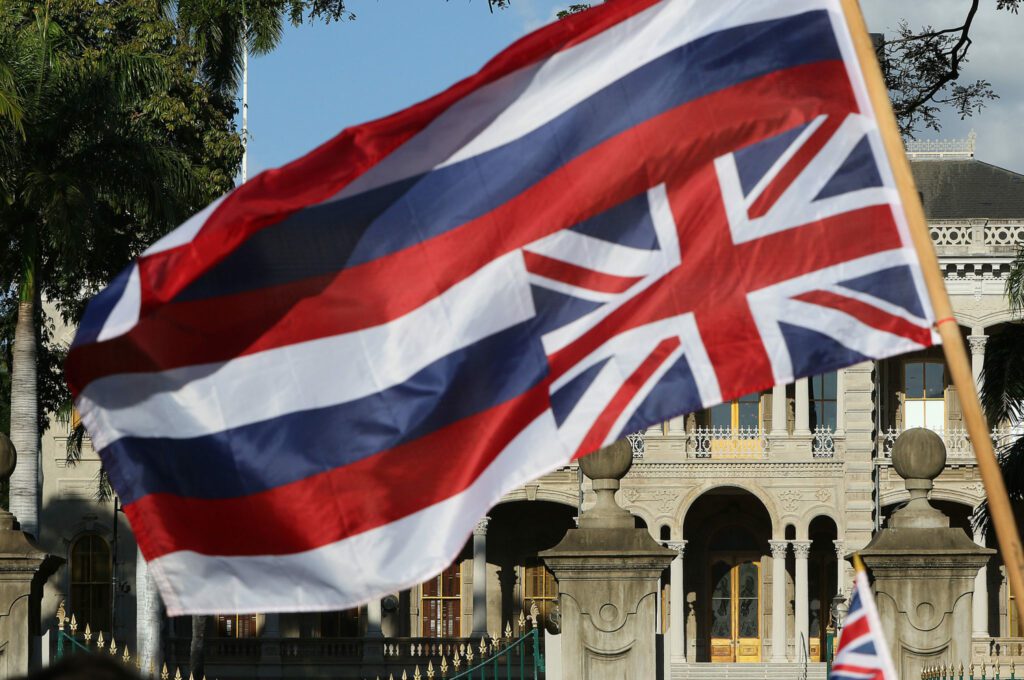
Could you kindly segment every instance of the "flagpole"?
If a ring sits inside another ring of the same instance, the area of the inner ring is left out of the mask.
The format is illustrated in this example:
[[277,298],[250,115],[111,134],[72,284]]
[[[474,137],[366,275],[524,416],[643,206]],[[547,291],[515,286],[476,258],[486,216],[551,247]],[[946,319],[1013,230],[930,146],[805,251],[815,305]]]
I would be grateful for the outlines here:
[[995,456],[989,428],[982,410],[961,333],[955,318],[940,269],[919,196],[915,186],[880,68],[857,0],[840,0],[866,83],[873,109],[878,117],[881,134],[909,225],[909,230],[936,318],[936,325],[952,380],[958,392],[966,425],[988,501],[989,510],[1019,615],[1024,621],[1024,551],[1003,478]]

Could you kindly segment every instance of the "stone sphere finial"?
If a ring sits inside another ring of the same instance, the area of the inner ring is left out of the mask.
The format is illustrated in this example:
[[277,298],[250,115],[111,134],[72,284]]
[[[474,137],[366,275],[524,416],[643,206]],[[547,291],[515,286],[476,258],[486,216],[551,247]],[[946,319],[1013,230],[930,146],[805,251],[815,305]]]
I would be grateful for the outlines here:
[[16,464],[17,458],[16,450],[12,442],[6,434],[0,433],[0,481],[9,479],[13,472]]
[[937,433],[925,428],[912,428],[902,433],[895,441],[892,451],[892,463],[897,473],[905,480],[933,480],[939,476],[944,468],[946,460],[946,450],[943,440]]
[[584,474],[592,480],[605,479],[622,479],[628,472],[632,464],[632,448],[627,440],[621,439],[599,450],[580,459],[579,464]]

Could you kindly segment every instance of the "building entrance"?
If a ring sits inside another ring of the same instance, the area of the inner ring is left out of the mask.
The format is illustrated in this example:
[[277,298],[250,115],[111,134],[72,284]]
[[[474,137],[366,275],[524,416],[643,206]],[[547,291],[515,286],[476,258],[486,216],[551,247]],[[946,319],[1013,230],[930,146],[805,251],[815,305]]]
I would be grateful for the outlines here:
[[750,554],[713,555],[710,572],[710,603],[711,661],[716,663],[757,662],[761,661],[761,622],[760,563],[759,558]]

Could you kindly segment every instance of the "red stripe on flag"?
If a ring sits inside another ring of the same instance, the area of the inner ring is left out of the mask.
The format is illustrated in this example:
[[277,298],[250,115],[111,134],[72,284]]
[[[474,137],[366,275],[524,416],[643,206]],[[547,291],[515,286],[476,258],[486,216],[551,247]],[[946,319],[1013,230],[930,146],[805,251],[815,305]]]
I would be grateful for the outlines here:
[[[212,363],[276,347],[376,326],[407,314],[501,255],[590,218],[646,190],[666,176],[684,177],[706,171],[715,157],[813,119],[829,106],[840,112],[857,109],[842,62],[821,62],[767,75],[689,103],[640,124],[571,161],[496,210],[430,240],[379,259],[332,274],[270,288],[207,300],[173,303],[149,312],[131,332],[110,340],[73,348],[65,364],[68,384],[76,395],[91,381],[109,374],[158,371],[186,365]],[[708,130],[707,135],[698,139],[678,134],[679,129]],[[566,187],[572,187],[573,200],[566,199]],[[823,257],[835,251],[823,248]]]
[[892,333],[911,340],[923,346],[930,346],[932,342],[930,329],[918,325],[859,300],[823,290],[817,290],[794,296],[794,299],[835,309],[847,314],[874,328]]
[[549,408],[548,383],[544,381],[514,399],[395,448],[348,465],[263,492],[231,499],[184,498],[168,494],[150,494],[124,507],[147,561],[180,550],[223,556],[290,554],[319,548],[405,517],[466,490],[524,428]]
[[846,664],[834,664],[832,667],[832,673],[842,673],[863,674],[860,680],[886,680],[882,670],[877,668],[870,668]]
[[679,337],[671,337],[661,341],[646,359],[642,362],[619,388],[594,423],[573,456],[577,458],[597,450],[602,447],[615,422],[636,395],[666,360],[681,344]]
[[544,256],[524,249],[523,254],[527,270],[532,273],[570,285],[607,293],[619,293],[623,292],[642,279],[642,277],[626,277],[608,274]]
[[856,620],[845,624],[842,630],[840,642],[840,650],[844,648],[848,641],[851,641],[863,636],[870,634],[870,623],[867,615]]

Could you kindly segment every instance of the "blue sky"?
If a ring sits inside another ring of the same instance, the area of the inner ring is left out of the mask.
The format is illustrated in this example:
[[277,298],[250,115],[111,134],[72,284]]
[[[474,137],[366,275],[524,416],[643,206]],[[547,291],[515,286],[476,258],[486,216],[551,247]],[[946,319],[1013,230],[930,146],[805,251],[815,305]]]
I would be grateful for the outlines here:
[[[330,24],[316,23],[288,28],[280,46],[274,53],[251,60],[249,86],[250,176],[299,157],[348,126],[386,115],[430,96],[475,71],[509,43],[549,21],[574,0],[513,0],[509,10],[490,12],[486,0],[348,0],[356,21]],[[1016,132],[1024,113],[1024,87],[1017,64],[1024,63],[1023,16],[1017,17],[985,7],[978,17],[971,63],[966,76],[991,79],[1001,96],[981,114],[965,122],[947,114],[941,136],[929,131],[920,137],[964,137],[973,127],[978,133],[978,158],[1024,173],[1024,138]],[[899,18],[908,16],[915,25],[929,23],[939,26],[957,26],[967,5],[966,0],[861,0],[872,30],[891,30]]]
[[358,17],[355,21],[329,24],[315,23],[287,29],[280,47],[271,54],[250,60],[249,94],[250,176],[264,169],[278,166],[304,154],[348,126],[384,116],[430,96],[478,70],[491,57],[513,41],[554,18],[555,12],[571,3],[564,0],[514,0],[510,9],[490,13],[486,0],[351,0],[348,4]]

